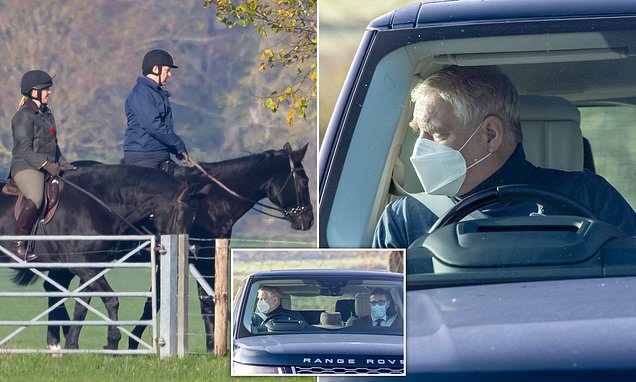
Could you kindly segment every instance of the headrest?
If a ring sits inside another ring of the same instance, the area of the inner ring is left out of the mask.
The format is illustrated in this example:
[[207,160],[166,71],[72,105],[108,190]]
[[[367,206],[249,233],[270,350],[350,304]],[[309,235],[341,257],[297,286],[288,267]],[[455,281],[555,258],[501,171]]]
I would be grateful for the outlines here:
[[286,309],[290,309],[291,305],[291,296],[283,294],[280,298],[280,305],[284,308]]
[[570,171],[579,171],[583,169],[583,140],[580,128],[580,114],[577,107],[565,99],[553,96],[543,96],[528,95],[520,97],[520,118],[523,135],[523,144],[526,157],[530,162],[539,167],[549,168]]
[[370,309],[369,305],[370,293],[357,293],[355,296],[355,313],[358,318],[370,315]]
[[344,299],[336,301],[335,307],[335,311],[340,312],[343,317],[343,320],[347,320],[353,313],[355,308],[355,304],[354,299]]
[[330,313],[332,312],[322,312],[320,316],[320,326],[324,328],[343,328],[343,323],[342,318],[340,312]]

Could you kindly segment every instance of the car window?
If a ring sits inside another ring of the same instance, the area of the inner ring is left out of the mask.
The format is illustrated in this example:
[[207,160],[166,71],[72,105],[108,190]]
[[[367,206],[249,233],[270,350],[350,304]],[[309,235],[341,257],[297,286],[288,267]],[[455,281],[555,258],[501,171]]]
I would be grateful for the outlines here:
[[633,169],[633,165],[636,161],[636,117],[636,106],[608,106],[586,107],[580,108],[581,114],[581,129],[584,135],[589,141],[596,172],[606,178],[622,195],[635,210],[636,208],[636,173]]
[[[345,131],[351,131],[350,140],[337,148],[346,152],[334,167],[341,166],[336,187],[327,191],[324,205],[321,210],[323,243],[330,246],[351,247],[366,247],[370,245],[376,224],[385,206],[396,197],[408,192],[418,192],[422,190],[409,161],[416,135],[408,126],[412,112],[408,94],[415,83],[446,65],[497,65],[510,77],[522,96],[556,96],[577,107],[581,113],[581,130],[591,146],[599,174],[604,176],[634,207],[634,173],[631,167],[634,155],[634,129],[628,129],[633,107],[627,105],[633,98],[621,98],[630,94],[630,88],[621,84],[636,83],[633,72],[625,69],[636,64],[636,57],[616,55],[611,47],[628,43],[632,32],[532,34],[516,39],[510,36],[490,36],[426,41],[433,37],[423,32],[392,31],[393,37],[387,45],[394,44],[394,48],[371,49],[353,94],[353,101],[343,122]],[[626,106],[618,108],[590,108],[584,106],[615,99]],[[380,32],[374,43],[382,46]],[[621,136],[621,142],[608,140],[612,137]],[[622,108],[624,115],[611,114]],[[400,46],[400,33],[405,35]],[[421,41],[412,44],[413,37]],[[606,76],[616,72],[621,76]]]
[[[348,279],[323,277],[310,279],[272,279],[253,282],[242,303],[243,307],[241,323],[243,327],[238,337],[253,336],[310,333],[356,333],[390,335],[403,335],[403,287],[401,279],[389,280],[380,280],[353,278]],[[259,309],[257,301],[258,290],[263,287],[275,287],[281,294],[281,307],[266,313]],[[371,295],[379,290],[385,291],[390,302],[385,305],[384,326],[374,327],[371,321]]]

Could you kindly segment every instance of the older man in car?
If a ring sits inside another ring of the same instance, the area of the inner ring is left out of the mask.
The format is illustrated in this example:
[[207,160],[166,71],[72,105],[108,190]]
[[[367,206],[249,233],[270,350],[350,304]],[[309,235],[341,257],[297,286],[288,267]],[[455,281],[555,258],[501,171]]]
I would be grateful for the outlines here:
[[276,320],[281,321],[295,321],[300,324],[304,323],[304,317],[299,313],[295,311],[283,308],[281,304],[282,295],[279,289],[273,286],[262,286],[258,291],[256,310],[252,320],[252,325],[260,330],[269,322]]
[[[522,184],[546,188],[568,196],[590,210],[599,220],[618,226],[630,235],[636,235],[636,214],[626,201],[604,178],[590,172],[570,172],[536,167],[526,160],[523,149],[517,90],[509,79],[496,67],[470,67],[448,66],[416,85],[410,96],[415,105],[411,125],[419,134],[411,160],[426,194],[447,196],[455,203],[477,192],[501,185]],[[373,247],[406,248],[416,239],[426,233],[439,217],[430,208],[410,195],[388,204],[375,229]],[[535,203],[524,202],[481,210],[488,216],[517,216],[554,213],[549,206],[539,211]]]

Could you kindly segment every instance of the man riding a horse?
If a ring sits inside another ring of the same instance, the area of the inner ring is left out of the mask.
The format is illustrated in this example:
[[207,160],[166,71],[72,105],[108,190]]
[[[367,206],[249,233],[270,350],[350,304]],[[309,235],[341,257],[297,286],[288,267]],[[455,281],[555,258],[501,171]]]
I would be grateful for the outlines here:
[[172,56],[167,51],[156,49],[146,53],[143,59],[142,68],[142,73],[125,102],[125,110],[127,122],[124,143],[124,158],[123,163],[145,167],[160,168],[165,172],[170,174],[174,164],[170,159],[170,154],[176,155],[178,159],[188,160],[188,154],[184,142],[174,131],[174,126],[172,110],[169,99],[170,95],[163,87],[172,75],[171,69],[179,67],[174,64]]

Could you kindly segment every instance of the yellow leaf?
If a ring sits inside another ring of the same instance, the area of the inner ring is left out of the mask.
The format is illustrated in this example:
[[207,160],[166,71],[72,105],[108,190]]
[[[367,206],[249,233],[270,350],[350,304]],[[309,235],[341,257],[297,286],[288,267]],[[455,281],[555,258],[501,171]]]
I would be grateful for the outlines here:
[[285,89],[285,93],[288,94],[292,92],[292,91],[291,87],[288,87]]

